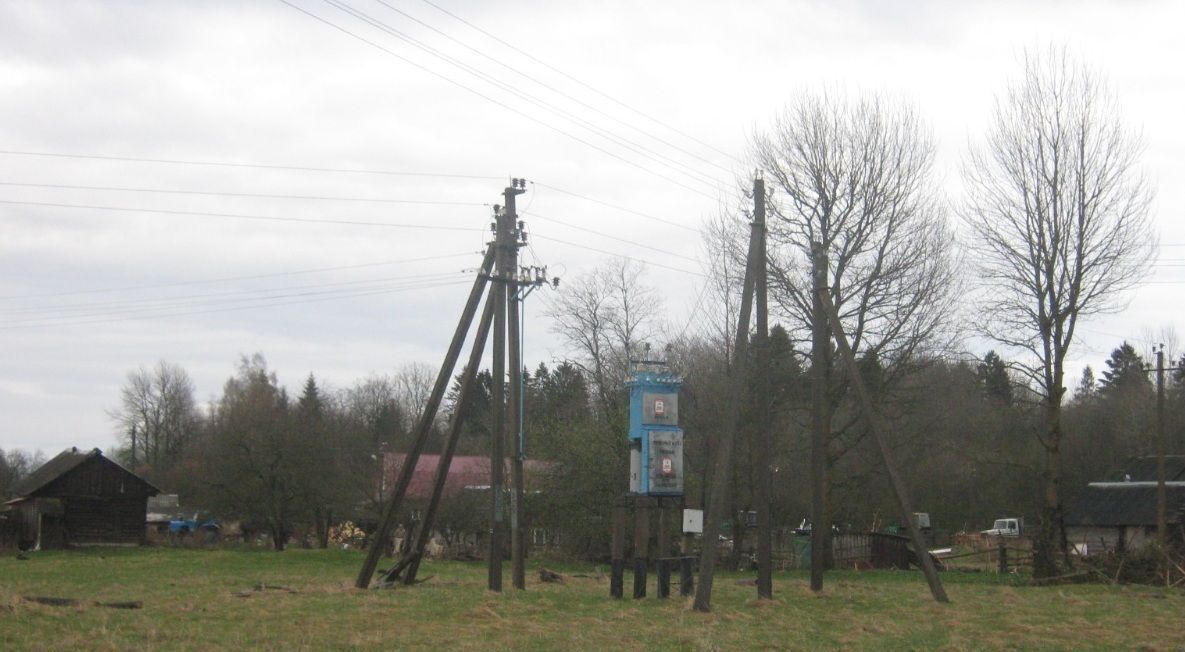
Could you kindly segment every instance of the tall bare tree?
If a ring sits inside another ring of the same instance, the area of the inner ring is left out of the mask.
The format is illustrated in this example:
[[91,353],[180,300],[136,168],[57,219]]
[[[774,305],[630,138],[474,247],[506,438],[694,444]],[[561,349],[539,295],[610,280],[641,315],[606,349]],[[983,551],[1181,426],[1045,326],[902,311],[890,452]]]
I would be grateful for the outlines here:
[[1040,391],[1044,423],[1038,436],[1044,450],[1042,523],[1035,547],[1035,573],[1048,577],[1057,573],[1057,547],[1066,552],[1060,484],[1065,360],[1081,318],[1121,308],[1123,295],[1147,274],[1155,247],[1147,213],[1152,192],[1137,168],[1141,139],[1121,123],[1114,97],[1096,75],[1062,50],[1052,48],[1042,53],[1026,53],[1023,74],[997,102],[986,140],[973,150],[964,172],[968,195],[964,221],[973,237],[977,273],[985,286],[979,310],[982,333],[1003,344],[1025,351],[1033,361],[1020,367]]
[[131,465],[148,464],[157,475],[174,464],[196,431],[197,411],[194,395],[194,386],[187,372],[180,365],[161,360],[151,368],[141,367],[129,373],[125,384],[121,390],[121,403],[119,408],[110,413],[122,430],[121,436],[128,444],[127,454]]
[[661,302],[653,290],[644,284],[642,277],[644,269],[640,263],[624,258],[614,259],[567,284],[548,302],[547,314],[553,321],[552,330],[562,339],[574,356],[571,361],[585,376],[592,390],[597,409],[603,412],[621,407],[618,399],[624,397],[623,387],[630,357],[642,353],[637,349],[657,333]]
[[422,362],[409,362],[401,365],[392,378],[396,398],[407,421],[403,426],[405,430],[410,431],[414,428],[420,417],[431,393],[437,371],[432,365]]
[[[793,102],[776,121],[770,132],[756,135],[752,154],[773,192],[767,208],[770,297],[786,315],[793,339],[809,342],[814,323],[812,311],[812,246],[820,245],[827,256],[826,285],[856,354],[870,367],[879,367],[884,387],[908,368],[921,349],[936,342],[950,321],[956,277],[950,229],[932,177],[934,145],[916,112],[907,104],[872,95],[853,99],[830,93],[806,93]],[[841,374],[835,373],[833,356],[826,350],[821,357],[829,390],[822,422],[827,435],[825,476],[862,433],[851,411],[837,419],[847,389]],[[835,513],[828,505],[823,514]]]

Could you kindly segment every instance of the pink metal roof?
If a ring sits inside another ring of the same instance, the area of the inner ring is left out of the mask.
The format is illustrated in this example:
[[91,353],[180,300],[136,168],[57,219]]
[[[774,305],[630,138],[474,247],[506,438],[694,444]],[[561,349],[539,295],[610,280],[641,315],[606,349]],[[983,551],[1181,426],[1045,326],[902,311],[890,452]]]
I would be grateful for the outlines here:
[[[445,483],[444,495],[455,495],[467,488],[486,489],[491,484],[490,475],[490,461],[488,457],[476,456],[453,456]],[[422,454],[419,458],[406,495],[412,498],[430,498],[435,472],[439,464],[441,456],[437,454]],[[384,457],[384,480],[387,487],[394,486],[405,457],[404,453],[387,453]],[[538,484],[538,480],[550,465],[547,461],[527,460],[524,464],[524,473],[527,480],[528,488]],[[508,460],[505,477],[508,485],[510,478],[510,465]]]

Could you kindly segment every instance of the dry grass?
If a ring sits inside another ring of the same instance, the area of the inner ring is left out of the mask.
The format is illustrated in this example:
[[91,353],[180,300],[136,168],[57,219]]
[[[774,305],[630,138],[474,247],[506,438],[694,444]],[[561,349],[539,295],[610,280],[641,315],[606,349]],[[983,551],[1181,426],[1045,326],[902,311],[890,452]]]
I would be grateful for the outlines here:
[[[944,574],[952,605],[935,605],[916,572],[838,572],[829,574],[823,594],[811,594],[801,573],[776,575],[774,601],[757,601],[752,586],[739,586],[729,577],[717,579],[712,614],[693,613],[687,599],[611,601],[605,580],[569,577],[564,584],[529,583],[529,591],[491,594],[485,590],[485,569],[479,564],[426,563],[421,576],[436,576],[424,585],[390,591],[356,591],[350,585],[362,558],[356,552],[291,550],[280,554],[260,551],[147,549],[36,553],[29,561],[0,557],[0,649],[375,649],[406,648],[583,650],[588,649],[985,649],[1182,649],[1181,614],[1185,612],[1185,592],[1134,587],[1083,585],[1033,588],[989,574]],[[49,607],[22,600],[26,594],[81,598],[84,607]],[[143,600],[142,610],[114,610],[91,605],[93,601]],[[260,584],[294,590],[255,589]]]

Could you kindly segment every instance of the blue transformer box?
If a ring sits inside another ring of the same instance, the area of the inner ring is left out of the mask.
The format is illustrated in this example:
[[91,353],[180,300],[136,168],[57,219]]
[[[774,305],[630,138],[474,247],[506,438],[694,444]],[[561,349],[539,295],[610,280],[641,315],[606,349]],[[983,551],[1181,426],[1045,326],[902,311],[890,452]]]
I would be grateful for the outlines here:
[[678,399],[682,380],[671,373],[664,364],[636,363],[631,373],[631,378],[626,384],[630,392],[630,492],[639,495],[664,496],[683,496],[683,432],[678,426]]

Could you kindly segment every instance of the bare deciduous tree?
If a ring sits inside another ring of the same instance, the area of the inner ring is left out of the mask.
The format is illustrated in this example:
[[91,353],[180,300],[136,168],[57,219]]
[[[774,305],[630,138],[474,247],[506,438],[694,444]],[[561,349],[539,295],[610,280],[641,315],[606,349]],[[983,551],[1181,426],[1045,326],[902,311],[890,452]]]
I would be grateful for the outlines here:
[[126,383],[121,390],[121,406],[110,414],[122,428],[121,436],[128,444],[128,457],[133,466],[143,462],[159,473],[176,462],[181,452],[195,432],[197,414],[193,383],[185,370],[179,365],[161,360],[151,368],[141,367],[129,373]]
[[701,228],[702,249],[705,262],[703,266],[706,278],[693,313],[693,318],[700,317],[699,322],[705,325],[700,334],[713,343],[718,343],[724,361],[731,359],[745,270],[749,236],[749,227],[738,214],[733,214],[726,210],[721,210],[707,220]]
[[811,242],[821,243],[829,257],[828,286],[856,353],[874,355],[885,365],[908,359],[948,323],[955,280],[951,232],[935,191],[932,175],[934,146],[912,107],[876,97],[849,100],[825,94],[808,94],[789,107],[776,123],[772,133],[756,137],[753,150],[758,164],[776,188],[769,202],[769,248],[772,296],[795,321],[799,338],[806,341],[811,327]]
[[642,282],[642,265],[629,259],[615,259],[567,284],[549,302],[546,314],[553,320],[553,330],[577,356],[572,360],[591,384],[598,409],[605,411],[615,405],[614,397],[621,394],[630,356],[640,354],[638,347],[657,332],[657,318],[661,311],[661,303],[655,293]]
[[10,497],[10,489],[20,480],[41,466],[47,461],[45,456],[40,450],[32,454],[18,449],[12,449],[6,452],[0,449],[0,500]]
[[402,424],[405,430],[412,431],[422,415],[424,407],[430,395],[436,378],[437,370],[427,363],[419,362],[409,362],[400,366],[393,378],[396,399],[408,421]]
[[[926,345],[935,343],[951,317],[956,278],[951,232],[932,180],[934,146],[915,111],[906,104],[874,96],[853,99],[822,93],[803,95],[785,110],[769,133],[755,136],[754,160],[774,192],[768,202],[768,244],[770,297],[788,318],[793,339],[809,341],[812,328],[812,247],[818,243],[827,254],[826,283],[857,357],[882,373],[882,385],[890,385]],[[828,433],[827,470],[850,448],[863,430],[853,428],[854,414],[837,420],[846,388],[828,350],[823,357],[830,390],[823,420]]]
[[1062,50],[1051,49],[1043,55],[1025,54],[1023,75],[996,104],[994,119],[984,143],[973,151],[964,173],[969,196],[964,220],[974,238],[976,269],[985,287],[980,307],[982,332],[990,338],[1028,353],[1034,361],[1020,367],[1042,394],[1043,426],[1038,436],[1045,452],[1042,522],[1035,548],[1035,573],[1049,577],[1057,573],[1056,537],[1066,551],[1060,485],[1065,360],[1080,318],[1119,309],[1122,296],[1146,275],[1154,248],[1147,211],[1151,192],[1137,168],[1141,140],[1121,124],[1113,97],[1093,73]]

